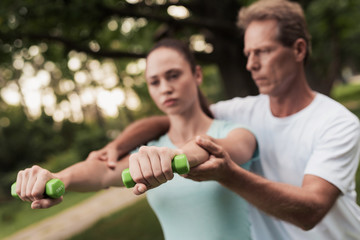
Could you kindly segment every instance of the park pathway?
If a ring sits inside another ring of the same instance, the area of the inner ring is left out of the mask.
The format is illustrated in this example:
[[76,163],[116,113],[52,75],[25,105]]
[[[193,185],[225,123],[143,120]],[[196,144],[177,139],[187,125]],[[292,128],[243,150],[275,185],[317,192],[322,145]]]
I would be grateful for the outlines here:
[[62,240],[67,239],[72,236],[85,230],[102,218],[107,216],[119,210],[132,204],[136,201],[140,200],[143,196],[140,197],[133,194],[132,190],[123,188],[109,188],[111,189],[101,191],[92,197],[72,207],[67,209],[60,213],[54,216],[41,221],[5,238],[4,240]]

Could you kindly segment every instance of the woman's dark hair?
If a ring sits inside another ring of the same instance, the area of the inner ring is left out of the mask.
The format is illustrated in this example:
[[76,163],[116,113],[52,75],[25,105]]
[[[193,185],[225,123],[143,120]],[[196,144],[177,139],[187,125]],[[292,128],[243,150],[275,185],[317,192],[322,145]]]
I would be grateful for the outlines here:
[[[180,53],[189,64],[192,72],[194,75],[196,72],[196,68],[197,64],[196,64],[194,56],[187,44],[177,39],[165,38],[156,43],[150,51],[148,52],[147,57],[152,52],[157,49],[163,47],[172,49]],[[198,89],[198,93],[200,104],[201,107],[204,113],[211,118],[215,118],[214,117],[209,108],[209,105],[207,100],[201,91],[199,87]]]

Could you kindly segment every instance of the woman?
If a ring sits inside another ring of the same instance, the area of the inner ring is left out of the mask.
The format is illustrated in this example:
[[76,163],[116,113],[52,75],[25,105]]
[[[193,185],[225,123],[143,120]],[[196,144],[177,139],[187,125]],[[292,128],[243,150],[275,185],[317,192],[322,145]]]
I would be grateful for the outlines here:
[[63,181],[68,191],[93,191],[112,186],[123,186],[121,179],[121,171],[129,166],[131,175],[137,184],[134,189],[135,194],[140,194],[149,189],[147,196],[150,204],[159,218],[166,239],[250,239],[249,223],[247,217],[247,205],[245,201],[216,182],[195,182],[171,173],[171,160],[176,154],[185,153],[192,167],[209,159],[208,153],[193,142],[197,135],[208,135],[225,148],[235,162],[248,168],[256,147],[255,137],[247,129],[224,122],[213,120],[204,98],[199,90],[199,86],[202,81],[202,73],[200,67],[196,65],[193,56],[186,45],[177,40],[167,39],[158,43],[150,52],[147,57],[146,79],[151,97],[159,108],[169,117],[170,123],[169,131],[159,139],[151,142],[146,146],[140,148],[138,152],[130,155],[117,162],[116,168],[112,170],[107,167],[106,162],[100,161],[86,161],[78,163],[58,173],[54,174],[37,166],[19,172],[17,180],[17,193],[24,201],[32,201],[32,208],[46,208],[58,203],[63,199],[42,199],[45,183],[52,178],[58,178]]

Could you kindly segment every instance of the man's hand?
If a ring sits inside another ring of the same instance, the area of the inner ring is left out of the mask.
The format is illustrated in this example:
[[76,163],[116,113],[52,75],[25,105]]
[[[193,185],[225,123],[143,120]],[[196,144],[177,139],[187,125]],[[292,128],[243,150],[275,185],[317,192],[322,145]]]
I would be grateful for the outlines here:
[[227,175],[232,164],[234,164],[229,155],[222,147],[215,143],[212,138],[205,136],[196,136],[196,143],[210,154],[209,160],[201,164],[190,169],[190,172],[183,176],[196,181],[204,181],[213,180],[221,182]]
[[96,151],[92,151],[89,155],[86,160],[96,160],[105,161],[107,162],[107,166],[112,169],[115,169],[117,160],[120,156],[120,153],[116,145],[117,144],[110,143],[105,146],[105,147],[101,149]]
[[32,202],[31,208],[36,209],[48,208],[60,203],[63,199],[63,196],[57,199],[45,198],[44,195],[45,190],[45,186],[48,181],[52,179],[57,178],[54,174],[38,166],[33,166],[32,168],[28,168],[19,172],[17,177],[16,186],[16,192],[18,196],[19,196],[21,200],[26,201]]

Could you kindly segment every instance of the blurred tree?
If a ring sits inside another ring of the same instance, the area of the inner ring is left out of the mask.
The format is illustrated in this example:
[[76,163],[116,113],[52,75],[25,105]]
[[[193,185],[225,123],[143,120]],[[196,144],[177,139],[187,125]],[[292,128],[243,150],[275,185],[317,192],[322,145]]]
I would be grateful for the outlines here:
[[[225,89],[226,98],[256,94],[257,90],[244,66],[246,61],[242,53],[243,45],[242,34],[235,26],[238,10],[244,5],[248,5],[252,0],[229,0],[217,1],[195,0],[172,1],[162,0],[90,0],[85,2],[80,0],[69,1],[65,0],[48,1],[14,0],[3,0],[0,4],[0,63],[0,87],[6,86],[10,80],[20,86],[19,80],[30,62],[35,72],[45,69],[51,73],[51,85],[54,89],[59,103],[63,100],[69,98],[69,91],[77,93],[82,86],[78,84],[66,93],[59,90],[64,79],[74,80],[77,74],[79,80],[91,71],[91,60],[98,59],[102,62],[107,59],[114,59],[116,64],[116,73],[119,77],[120,85],[126,88],[134,88],[134,84],[126,80],[126,76],[133,74],[136,83],[136,78],[141,78],[141,72],[131,73],[127,70],[128,63],[144,56],[154,41],[166,36],[176,37],[189,41],[196,52],[197,59],[205,64],[209,63],[217,66]],[[355,42],[359,40],[359,31],[357,25],[359,18],[359,0],[338,1],[334,0],[299,0],[306,12],[313,39],[313,57],[308,68],[309,78],[313,87],[321,92],[328,94],[334,81],[341,78],[343,69],[349,66],[357,66],[359,55]],[[85,109],[99,118],[97,122],[101,123],[101,110],[95,107]],[[71,66],[70,61],[78,52],[81,60],[80,67]],[[25,112],[29,111],[26,106],[26,96],[22,96],[21,102]],[[91,83],[95,88],[98,84],[92,75]],[[128,122],[133,118],[129,110],[127,112]]]
[[345,0],[341,1],[335,0],[317,0],[315,1],[308,1],[306,12],[310,31],[312,35],[312,48],[313,50],[312,57],[308,65],[308,71],[312,85],[316,89],[324,93],[329,94],[335,80],[344,82],[348,81],[350,77],[355,74],[359,74],[360,54],[360,49],[358,45],[360,41],[360,29],[358,25],[360,21],[360,0]]

